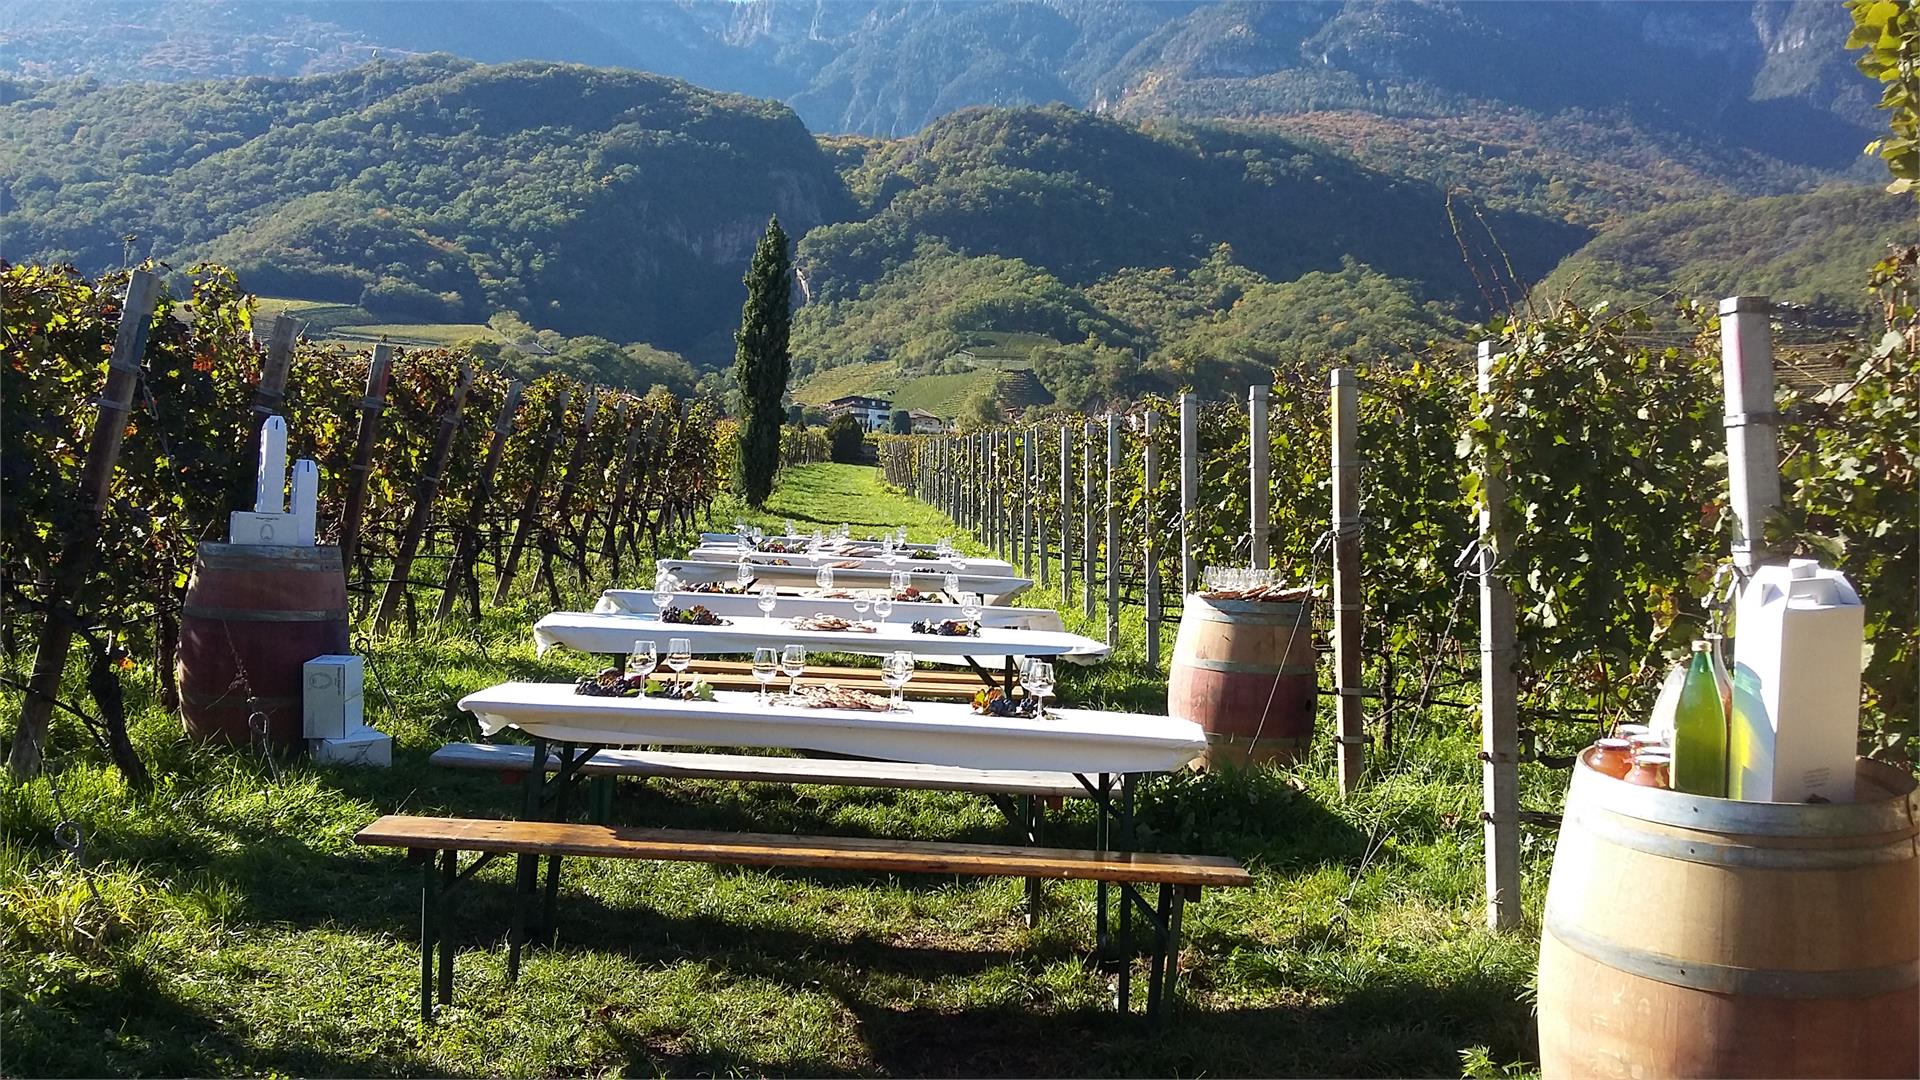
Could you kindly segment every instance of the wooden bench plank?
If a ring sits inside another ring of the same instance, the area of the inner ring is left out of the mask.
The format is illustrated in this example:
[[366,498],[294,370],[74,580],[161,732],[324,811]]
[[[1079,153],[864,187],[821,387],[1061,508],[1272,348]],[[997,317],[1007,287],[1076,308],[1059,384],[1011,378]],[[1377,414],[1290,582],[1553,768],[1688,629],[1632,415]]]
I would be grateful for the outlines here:
[[462,851],[575,856],[888,873],[916,873],[1082,880],[1203,887],[1250,886],[1249,872],[1230,858],[1173,854],[1112,852],[869,838],[847,838],[588,825],[567,823],[386,815],[361,830],[353,839],[357,845],[432,851]]
[[[597,751],[579,770],[583,775],[619,775],[792,784],[816,784],[1060,797],[1090,797],[1085,787],[1070,773],[988,770],[908,763],[685,752],[610,749]],[[533,767],[533,751],[530,746],[507,744],[453,743],[432,753],[430,764],[451,768],[527,772]],[[561,759],[550,753],[547,768],[550,773],[558,773]]]

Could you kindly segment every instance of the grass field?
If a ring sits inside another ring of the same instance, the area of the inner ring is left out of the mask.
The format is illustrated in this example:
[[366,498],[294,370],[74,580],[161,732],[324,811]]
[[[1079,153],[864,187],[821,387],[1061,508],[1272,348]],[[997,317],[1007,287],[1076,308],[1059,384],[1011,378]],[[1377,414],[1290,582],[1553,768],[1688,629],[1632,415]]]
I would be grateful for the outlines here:
[[[416,1020],[418,874],[397,854],[353,848],[351,834],[383,811],[510,816],[518,793],[490,775],[433,770],[425,757],[443,742],[478,737],[454,700],[502,678],[567,678],[594,662],[567,654],[534,657],[527,627],[546,605],[523,597],[472,627],[458,621],[371,643],[370,719],[397,738],[391,771],[331,768],[187,746],[146,695],[150,671],[128,674],[138,744],[160,779],[152,796],[134,799],[66,720],[56,725],[58,795],[49,779],[0,787],[0,947],[5,949],[3,1075],[315,1074],[320,1075],[790,1074],[901,1075],[1460,1075],[1463,1050],[1501,1064],[1533,1057],[1530,982],[1538,924],[1510,936],[1487,932],[1482,916],[1477,746],[1468,718],[1442,713],[1402,737],[1403,761],[1342,802],[1324,750],[1298,769],[1183,776],[1149,787],[1141,805],[1144,847],[1235,855],[1253,868],[1257,887],[1211,894],[1188,908],[1184,1002],[1164,1033],[1104,1010],[1108,986],[1081,963],[1090,942],[1092,887],[1053,885],[1040,927],[1023,926],[1020,883],[574,861],[561,894],[557,947],[534,951],[516,987],[503,982],[510,867],[480,873],[460,915],[457,1002],[429,1029]],[[628,823],[1008,841],[1013,834],[986,800],[961,794],[672,782],[621,785],[615,819]],[[882,490],[875,469],[818,464],[790,471],[760,522],[851,523],[857,531],[903,524],[921,541],[957,531],[937,512]],[[1128,614],[1119,656],[1103,667],[1064,670],[1059,694],[1069,702],[1149,709],[1164,701],[1164,676],[1142,664],[1138,615]],[[61,807],[84,830],[86,871],[75,866],[53,839]],[[1052,839],[1069,846],[1091,841],[1091,812],[1077,807]],[[1547,852],[1527,846],[1528,911],[1537,917]],[[1551,791],[1528,790],[1528,805],[1557,804]],[[723,504],[718,523],[744,512]]]
[[278,314],[286,313],[307,323],[306,332],[313,339],[358,343],[386,338],[394,343],[435,346],[449,346],[459,341],[473,339],[500,340],[499,335],[485,323],[377,322],[377,317],[354,305],[286,298],[260,297],[257,302],[256,321],[261,326]]

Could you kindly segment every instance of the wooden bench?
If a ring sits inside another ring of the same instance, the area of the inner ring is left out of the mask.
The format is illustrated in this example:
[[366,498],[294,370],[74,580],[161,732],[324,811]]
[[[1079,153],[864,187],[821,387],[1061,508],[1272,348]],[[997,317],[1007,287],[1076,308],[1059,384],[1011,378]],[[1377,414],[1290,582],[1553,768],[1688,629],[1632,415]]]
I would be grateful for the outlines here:
[[[1250,886],[1252,877],[1234,860],[1221,857],[970,844],[867,838],[846,838],[626,827],[586,824],[387,815],[361,830],[354,838],[356,845],[405,849],[422,866],[420,1006],[423,1022],[431,1022],[435,1003],[451,1004],[454,967],[454,939],[448,931],[455,889],[482,866],[501,855],[514,855],[521,861],[515,896],[515,918],[509,934],[508,980],[517,979],[520,950],[528,937],[532,871],[540,856],[568,856],[898,874],[924,874],[1086,880],[1119,884],[1123,913],[1137,905],[1153,934],[1146,1007],[1156,1022],[1166,1015],[1176,975],[1182,905],[1206,887]],[[1119,999],[1124,1011],[1131,979],[1132,941],[1120,940],[1123,960]],[[1158,885],[1157,903],[1150,904],[1135,886]],[[462,851],[480,855],[463,870],[458,863]]]
[[[929,669],[924,667],[916,671],[904,691],[908,697],[932,700],[969,700],[985,686],[977,675],[965,668]],[[806,683],[885,694],[890,693],[880,681],[880,668],[808,666],[803,679]],[[696,662],[690,672],[704,678],[717,689],[758,690],[762,686],[753,675],[751,662],[703,659]],[[786,676],[781,675],[772,686],[777,691],[786,686]]]

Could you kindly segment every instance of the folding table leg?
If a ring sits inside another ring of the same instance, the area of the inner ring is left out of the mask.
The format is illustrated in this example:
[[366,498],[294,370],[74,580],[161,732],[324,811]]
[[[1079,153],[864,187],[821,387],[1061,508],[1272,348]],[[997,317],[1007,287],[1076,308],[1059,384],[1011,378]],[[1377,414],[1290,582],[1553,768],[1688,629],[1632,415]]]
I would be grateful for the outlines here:
[[432,1023],[434,1010],[434,966],[439,899],[436,895],[436,852],[426,851],[422,863],[423,871],[420,916],[421,922],[421,961],[419,994],[422,1024]]
[[1164,976],[1167,968],[1167,956],[1169,940],[1169,923],[1172,886],[1163,882],[1159,887],[1154,932],[1154,949],[1150,960],[1147,1008],[1148,1015],[1156,1023],[1160,1020],[1165,998]]
[[[1098,775],[1096,805],[1096,850],[1104,854],[1110,850],[1111,784],[1111,774],[1102,773]],[[1108,883],[1103,880],[1096,883],[1096,959],[1104,963],[1109,946],[1108,925]]]
[[444,1006],[452,1003],[455,943],[451,928],[454,903],[452,894],[456,881],[458,853],[450,850],[442,853],[440,888],[438,1000]]
[[[1029,846],[1038,846],[1041,842],[1041,827],[1043,811],[1038,801],[1031,795],[1024,795],[1022,799],[1022,809],[1025,820],[1026,837]],[[1026,924],[1030,929],[1039,925],[1042,894],[1042,883],[1037,877],[1028,877],[1025,881],[1027,905]]]
[[[1122,894],[1118,916],[1119,962],[1119,981],[1117,989],[1117,1009],[1123,1014],[1129,1011],[1131,985],[1136,947],[1132,931],[1132,906],[1127,895],[1134,886],[1121,884]],[[1133,806],[1134,785],[1130,776],[1123,776],[1123,787],[1120,797],[1120,850],[1130,852],[1134,849]]]

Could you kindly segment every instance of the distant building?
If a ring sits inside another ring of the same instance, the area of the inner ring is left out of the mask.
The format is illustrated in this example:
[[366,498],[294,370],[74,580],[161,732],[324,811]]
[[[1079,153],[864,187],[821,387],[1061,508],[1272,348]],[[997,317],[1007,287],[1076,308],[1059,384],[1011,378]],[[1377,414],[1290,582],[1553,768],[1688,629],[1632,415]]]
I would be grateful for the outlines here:
[[909,411],[911,430],[914,434],[944,434],[948,429],[946,422],[938,415],[923,409],[915,409]]
[[830,417],[850,413],[870,432],[882,432],[889,429],[892,409],[892,400],[861,396],[844,396],[828,402],[825,409]]

